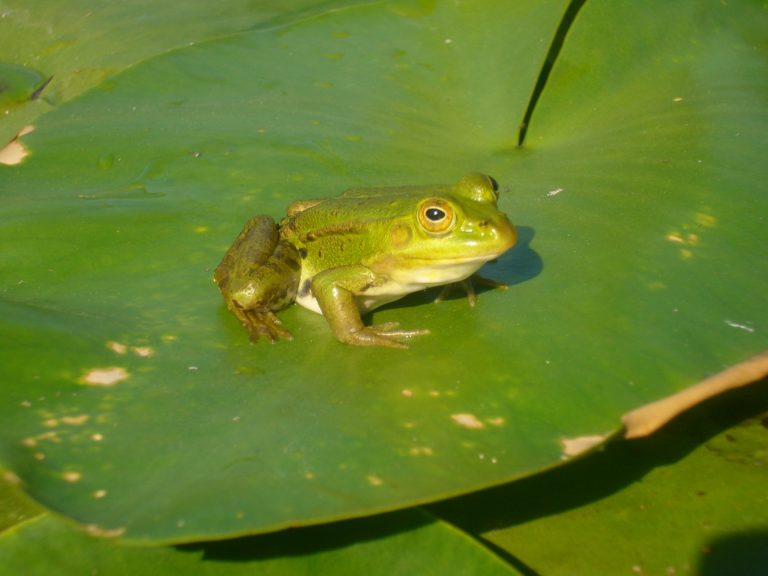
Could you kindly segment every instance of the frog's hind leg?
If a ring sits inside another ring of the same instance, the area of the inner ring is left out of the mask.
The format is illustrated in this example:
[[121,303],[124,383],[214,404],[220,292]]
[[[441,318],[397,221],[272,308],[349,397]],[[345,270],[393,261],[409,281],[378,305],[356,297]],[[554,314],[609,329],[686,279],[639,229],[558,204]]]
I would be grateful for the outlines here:
[[266,263],[274,252],[279,240],[279,230],[277,225],[270,216],[259,215],[252,218],[247,222],[215,270],[213,277],[222,292],[231,291],[230,278],[236,279],[251,274]]
[[228,308],[248,331],[252,342],[264,336],[273,341],[281,338],[292,339],[291,334],[283,328],[274,312],[294,302],[299,281],[301,264],[299,253],[293,245],[279,238],[279,227],[269,216],[256,216],[248,221],[214,272],[214,280],[219,287]]

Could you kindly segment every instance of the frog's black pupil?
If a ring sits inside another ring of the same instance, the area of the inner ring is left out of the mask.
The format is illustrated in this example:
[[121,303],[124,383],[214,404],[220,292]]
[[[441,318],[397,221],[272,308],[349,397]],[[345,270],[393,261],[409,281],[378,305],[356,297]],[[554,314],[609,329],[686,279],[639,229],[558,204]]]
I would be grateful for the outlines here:
[[426,215],[429,220],[433,222],[437,222],[445,218],[445,213],[443,210],[436,208],[430,208],[426,210]]

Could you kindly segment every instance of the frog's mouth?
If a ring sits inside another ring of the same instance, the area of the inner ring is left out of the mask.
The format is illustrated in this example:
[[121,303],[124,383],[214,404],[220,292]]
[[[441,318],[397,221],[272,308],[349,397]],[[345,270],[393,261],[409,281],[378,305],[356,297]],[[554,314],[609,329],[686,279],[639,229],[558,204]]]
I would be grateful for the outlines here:
[[433,257],[429,256],[405,256],[408,265],[417,266],[421,265],[439,268],[448,268],[456,266],[465,266],[475,263],[479,266],[500,256],[505,251],[492,251],[488,252],[464,257],[441,257],[437,255]]

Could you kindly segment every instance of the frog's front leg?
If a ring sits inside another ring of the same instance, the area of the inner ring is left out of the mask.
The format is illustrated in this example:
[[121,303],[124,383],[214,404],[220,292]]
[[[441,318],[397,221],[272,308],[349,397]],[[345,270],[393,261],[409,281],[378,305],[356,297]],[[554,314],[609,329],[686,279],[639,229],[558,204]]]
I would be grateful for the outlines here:
[[365,346],[377,345],[398,348],[407,348],[403,341],[419,335],[429,334],[429,330],[399,330],[397,323],[387,323],[379,325],[367,326],[363,324],[359,310],[355,302],[355,295],[364,295],[366,291],[381,284],[381,280],[369,269],[361,265],[333,267],[316,275],[312,281],[312,292],[324,316],[338,339],[344,343]]
[[301,262],[298,252],[292,244],[280,239],[278,226],[269,216],[256,216],[249,220],[214,272],[214,279],[222,294],[228,308],[248,331],[252,342],[265,335],[273,341],[279,338],[292,339],[291,334],[283,328],[274,313],[294,301],[299,282]]

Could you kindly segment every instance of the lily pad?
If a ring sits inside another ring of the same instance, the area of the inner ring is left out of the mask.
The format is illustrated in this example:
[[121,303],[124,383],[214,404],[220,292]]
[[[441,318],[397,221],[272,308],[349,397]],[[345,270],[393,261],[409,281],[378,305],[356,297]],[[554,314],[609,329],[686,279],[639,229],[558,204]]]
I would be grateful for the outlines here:
[[[516,129],[564,7],[564,2],[488,2],[475,6],[425,2],[364,5],[279,27],[241,33],[167,54],[130,69],[40,119],[35,132],[23,139],[31,153],[22,164],[0,170],[2,266],[0,330],[6,393],[0,403],[0,460],[39,502],[90,527],[91,532],[142,541],[177,542],[274,530],[392,510],[508,481],[560,462],[568,439],[609,436],[619,430],[621,413],[669,394],[767,347],[768,312],[757,299],[768,265],[758,249],[768,237],[760,215],[766,203],[755,184],[764,174],[766,60],[756,45],[762,11],[752,3],[587,4],[555,65],[522,149],[516,147]],[[511,284],[510,290],[484,292],[475,310],[459,299],[430,305],[423,294],[376,313],[376,319],[433,331],[406,350],[352,349],[336,342],[322,318],[295,307],[280,315],[296,338],[290,343],[252,345],[222,304],[210,274],[246,218],[258,212],[280,217],[289,201],[331,195],[351,186],[450,183],[471,169],[491,172],[504,187],[500,204],[521,230],[521,245],[483,273]]]
[[332,9],[339,9],[365,0],[258,0],[224,0],[214,3],[199,0],[162,4],[146,0],[134,0],[128,3],[103,2],[95,3],[89,0],[43,1],[31,3],[20,0],[5,0],[0,8],[0,35],[5,43],[0,65],[0,111],[4,105],[3,86],[9,70],[28,70],[25,76],[45,74],[38,82],[48,78],[53,79],[41,98],[26,102],[24,106],[5,111],[5,115],[0,122],[0,146],[12,138],[22,127],[60,103],[69,100],[113,75],[139,62],[167,51],[259,25],[268,26],[281,22],[300,19]]
[[768,500],[765,489],[768,473],[768,379],[751,389],[739,391],[700,406],[651,437],[633,442],[611,442],[602,450],[571,464],[508,485],[466,496],[433,507],[437,514],[506,551],[531,573],[584,575],[601,574],[699,574],[703,576],[721,574],[744,576],[759,573],[768,561]]
[[54,566],[56,573],[66,575],[99,573],[117,576],[149,573],[160,576],[178,574],[216,576],[232,576],[257,574],[284,575],[306,574],[321,575],[369,574],[376,575],[405,574],[439,575],[458,571],[463,574],[482,576],[511,576],[519,573],[471,538],[448,524],[417,511],[405,511],[384,516],[342,523],[333,527],[313,528],[260,537],[243,538],[225,542],[175,548],[124,546],[114,542],[90,537],[48,514],[27,522],[0,536],[0,571],[5,574],[49,575]]

